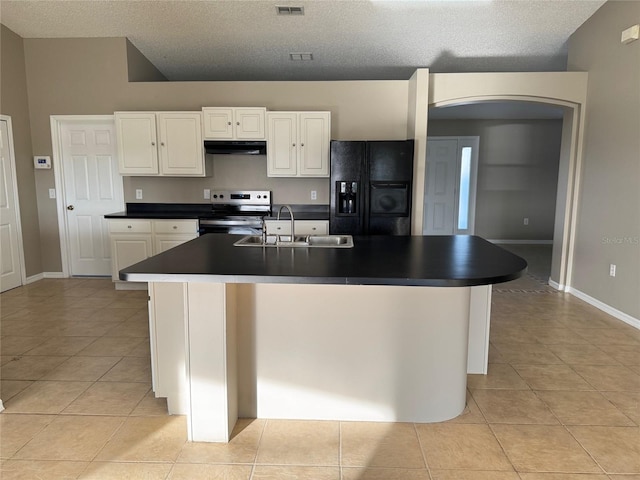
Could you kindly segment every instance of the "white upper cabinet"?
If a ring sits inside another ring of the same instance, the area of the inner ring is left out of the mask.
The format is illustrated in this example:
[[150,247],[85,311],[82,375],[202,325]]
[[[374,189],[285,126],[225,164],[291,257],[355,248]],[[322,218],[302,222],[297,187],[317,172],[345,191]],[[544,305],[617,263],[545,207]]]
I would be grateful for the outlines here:
[[330,112],[268,112],[267,117],[268,132],[267,155],[267,169],[269,177],[329,177],[329,156],[331,129]]
[[182,113],[165,112],[156,114],[160,140],[160,170],[163,175],[176,176],[204,176],[205,172],[204,165],[204,151],[202,135],[202,118],[200,112]]
[[205,139],[212,140],[266,140],[265,125],[266,108],[260,107],[203,107],[204,126],[203,130]]
[[298,162],[297,129],[298,116],[297,113],[278,112],[269,112],[267,116],[268,126],[267,159],[268,176],[297,176],[298,172]]
[[118,150],[119,172],[124,175],[158,175],[159,171],[157,143],[156,116],[154,112],[117,112],[113,115],[115,119]]
[[118,140],[119,170],[122,175],[155,176],[206,176],[202,133],[202,114],[198,112],[116,112],[114,115]]

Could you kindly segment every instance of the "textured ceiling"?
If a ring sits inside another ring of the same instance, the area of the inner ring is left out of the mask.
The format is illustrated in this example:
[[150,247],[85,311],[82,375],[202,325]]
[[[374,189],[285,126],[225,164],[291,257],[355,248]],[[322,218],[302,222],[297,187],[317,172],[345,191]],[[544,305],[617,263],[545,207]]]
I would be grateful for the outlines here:
[[[326,0],[286,1],[282,0],[164,1],[154,0],[140,1],[0,0],[0,22],[24,38],[105,37],[126,37],[170,80],[323,80],[408,79],[417,67],[429,67],[431,72],[554,71],[565,70],[567,39],[606,0],[425,0],[403,1]],[[304,6],[304,16],[276,16],[276,5]],[[313,61],[293,62],[288,58],[291,52],[313,53]]]

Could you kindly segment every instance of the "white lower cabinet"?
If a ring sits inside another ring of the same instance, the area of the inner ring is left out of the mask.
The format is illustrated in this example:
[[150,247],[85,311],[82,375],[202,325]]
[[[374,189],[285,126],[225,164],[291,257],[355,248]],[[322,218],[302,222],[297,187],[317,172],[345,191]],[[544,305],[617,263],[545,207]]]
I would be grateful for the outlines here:
[[197,237],[198,223],[196,220],[153,220],[153,251],[155,255],[163,252]]
[[165,251],[198,236],[198,221],[194,219],[178,220],[119,219],[109,219],[109,226],[112,262],[112,281],[119,282],[119,271],[152,256]]
[[[295,230],[294,235],[328,235],[329,231],[329,224],[328,220],[295,220],[294,225]],[[267,220],[265,222],[267,235],[290,235],[291,231],[291,224],[290,220]]]

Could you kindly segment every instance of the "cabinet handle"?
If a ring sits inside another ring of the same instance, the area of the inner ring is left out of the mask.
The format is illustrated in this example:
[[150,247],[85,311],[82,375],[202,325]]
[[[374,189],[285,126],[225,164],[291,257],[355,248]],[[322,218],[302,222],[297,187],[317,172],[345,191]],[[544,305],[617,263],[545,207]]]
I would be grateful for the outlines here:
[[157,144],[155,142],[151,142],[151,145],[154,146]]
[[132,228],[132,225],[128,225],[127,228],[130,229]]
[[304,147],[304,143],[301,143],[301,147]]
[[175,230],[176,228],[177,230],[177,226],[174,225],[172,228]]
[[229,127],[231,124],[232,126],[232,122],[228,122]]
[[237,122],[236,125],[239,126],[240,124],[240,122]]
[[297,145],[294,143],[291,145],[294,147]]
[[315,231],[316,229],[316,227],[311,227],[313,228],[311,229]]
[[164,146],[165,145],[164,142],[161,142],[161,146]]
[[74,206],[72,205],[68,205],[67,208],[67,210],[74,210]]

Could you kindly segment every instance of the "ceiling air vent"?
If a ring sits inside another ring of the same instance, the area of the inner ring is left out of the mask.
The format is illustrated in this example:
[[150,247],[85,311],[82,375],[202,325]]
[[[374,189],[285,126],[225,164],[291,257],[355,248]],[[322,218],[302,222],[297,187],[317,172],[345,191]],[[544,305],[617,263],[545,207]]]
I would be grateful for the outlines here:
[[300,6],[276,6],[277,14],[280,15],[304,15],[304,7]]
[[291,53],[290,52],[289,57],[291,61],[309,61],[313,60],[313,54],[311,53]]

